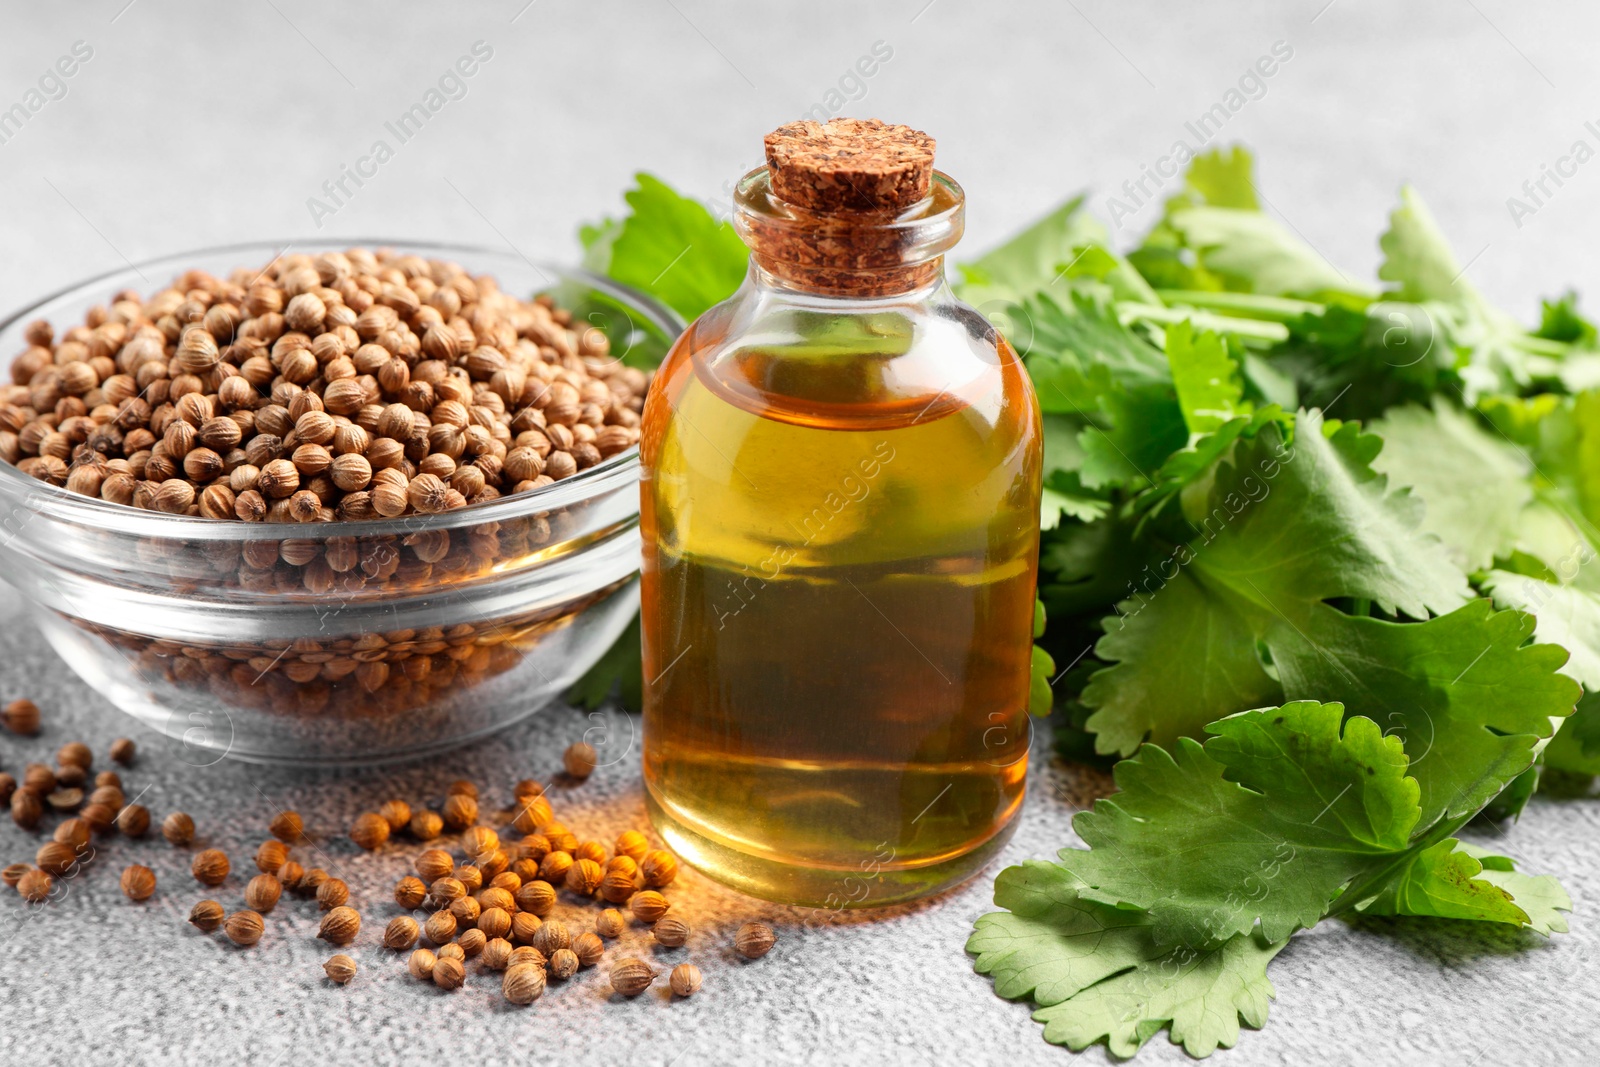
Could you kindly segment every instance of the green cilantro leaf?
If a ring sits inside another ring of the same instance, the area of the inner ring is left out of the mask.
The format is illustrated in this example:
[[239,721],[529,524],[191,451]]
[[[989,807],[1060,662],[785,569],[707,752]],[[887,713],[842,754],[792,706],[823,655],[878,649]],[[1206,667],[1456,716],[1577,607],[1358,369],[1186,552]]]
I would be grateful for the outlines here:
[[1528,876],[1515,872],[1511,860],[1448,837],[1416,853],[1381,892],[1357,909],[1365,915],[1400,915],[1494,922],[1528,927],[1541,934],[1566,931],[1567,925],[1561,912],[1571,910],[1571,900],[1554,876]]
[[1418,303],[1433,301],[1452,303],[1479,299],[1476,292],[1462,276],[1462,269],[1449,243],[1421,198],[1411,186],[1403,186],[1400,193],[1400,204],[1390,215],[1389,228],[1378,240],[1385,257],[1378,271],[1379,278],[1394,284],[1393,294],[1397,299]]
[[1318,922],[1341,887],[1390,863],[1405,847],[1419,816],[1417,783],[1406,776],[1407,760],[1399,738],[1385,738],[1376,724],[1360,716],[1345,720],[1342,706],[1305,701],[1231,716],[1207,727],[1217,735],[1203,747],[1188,737],[1179,740],[1174,755],[1150,745],[1114,770],[1120,792],[1075,817],[1073,826],[1089,850],[1064,849],[1060,864],[1087,884],[1081,895],[1107,903],[1131,905],[1149,910],[1161,941],[1206,946],[1252,931],[1258,921],[1268,942]]
[[1220,207],[1193,207],[1174,214],[1169,221],[1188,248],[1194,249],[1205,269],[1226,280],[1229,289],[1266,295],[1311,297],[1330,292],[1360,293],[1360,289],[1338,268],[1276,219],[1257,211]]
[[729,222],[717,220],[701,203],[683,196],[652,175],[642,172],[635,175],[637,187],[624,194],[631,213],[619,222],[610,220],[580,229],[580,238],[586,249],[585,266],[650,295],[690,319],[731,295],[745,277],[749,252]]
[[1426,504],[1420,530],[1436,535],[1451,551],[1458,565],[1470,572],[1487,566],[1512,543],[1521,510],[1532,500],[1527,457],[1455,407],[1436,401],[1432,409],[1408,406],[1392,409],[1371,427],[1386,443],[1372,463],[1373,469],[1388,476],[1391,485],[1409,487]]
[[1242,390],[1237,374],[1238,368],[1222,337],[1210,331],[1196,333],[1191,324],[1185,321],[1166,331],[1166,353],[1183,418],[1191,436],[1216,430],[1240,413]]
[[1105,228],[1083,208],[1084,198],[1080,194],[1030,225],[1003,244],[975,260],[959,265],[964,281],[956,288],[961,299],[981,309],[996,303],[1017,303],[1038,291],[1050,289],[1074,258],[1080,246],[1105,243]]

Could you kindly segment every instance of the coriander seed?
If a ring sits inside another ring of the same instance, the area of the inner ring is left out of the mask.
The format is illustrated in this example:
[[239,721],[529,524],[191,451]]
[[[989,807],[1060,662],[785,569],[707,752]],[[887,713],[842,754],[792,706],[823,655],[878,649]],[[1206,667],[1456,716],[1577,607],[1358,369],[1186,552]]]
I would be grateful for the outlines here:
[[543,927],[543,922],[538,916],[528,912],[518,912],[512,916],[511,940],[520,945],[530,944],[538,935],[538,931]]
[[122,873],[120,882],[123,893],[130,899],[136,901],[146,900],[154,893],[156,886],[156,876],[150,868],[135,864],[127,867]]
[[136,838],[143,837],[148,830],[150,823],[150,815],[148,809],[138,804],[128,804],[117,813],[115,824],[120,832],[129,837]]
[[330,878],[328,872],[321,868],[313,868],[306,871],[300,883],[299,895],[307,897],[314,897],[321,888]]
[[284,890],[298,894],[302,892],[306,872],[302,865],[295,861],[289,859],[276,871],[276,876]]
[[452,903],[463,898],[467,895],[467,891],[462,881],[450,876],[440,878],[433,882],[429,889],[431,904],[436,908],[448,907]]
[[403,800],[394,799],[386,802],[378,808],[378,814],[383,817],[390,827],[391,833],[397,833],[406,828],[413,818],[410,806]]
[[510,932],[512,924],[512,916],[506,911],[498,907],[484,909],[477,918],[477,929],[481,930],[488,938],[503,938]]
[[449,904],[449,910],[456,919],[459,927],[464,928],[475,925],[480,916],[482,908],[478,900],[472,897],[463,897]]
[[71,846],[52,840],[41,845],[36,852],[35,862],[39,868],[52,875],[59,876],[66,874],[78,861],[78,851]]
[[769,952],[777,940],[776,934],[770,926],[760,922],[747,922],[738,929],[735,938],[735,948],[743,956],[751,960],[760,958]]
[[409,910],[414,910],[422,906],[427,894],[427,888],[421,880],[413,876],[408,876],[403,878],[396,884],[394,898],[398,905]]
[[580,843],[572,854],[575,860],[589,859],[603,868],[607,860],[607,853],[605,848],[599,841],[588,840]]
[[347,885],[343,880],[330,877],[319,886],[316,892],[316,896],[320,909],[324,911],[330,911],[345,905],[349,897],[349,890]]
[[474,796],[463,793],[454,793],[447,797],[442,809],[441,816],[444,827],[452,831],[461,831],[474,824],[478,817],[478,803]]
[[120,789],[122,785],[119,774],[113,770],[105,770],[97,773],[94,782],[95,788],[110,786],[114,786]]
[[598,863],[591,859],[578,859],[569,868],[566,875],[566,887],[569,892],[581,897],[592,897],[599,889],[604,878],[604,872]]
[[431,978],[432,972],[436,964],[437,957],[432,951],[426,948],[417,948],[408,959],[408,969],[412,976],[421,980],[427,980]]
[[408,916],[398,916],[387,925],[383,937],[384,947],[396,951],[411,949],[419,939],[420,929],[415,920]]
[[207,933],[213,932],[223,924],[225,913],[221,904],[216,901],[207,899],[197,902],[191,910],[188,922],[200,930]]
[[472,864],[461,864],[454,868],[450,875],[464,887],[466,891],[470,893],[478,891],[482,887],[483,879],[483,874],[480,868]]
[[195,879],[205,885],[214,886],[220,885],[226,878],[230,869],[230,863],[225,853],[216,849],[207,849],[197,854],[193,860],[191,870]]
[[511,913],[517,909],[514,894],[503,888],[491,886],[479,891],[474,899],[484,908],[498,908]]
[[442,989],[451,990],[459,988],[464,981],[465,969],[462,962],[450,957],[441,957],[436,960],[432,969],[431,977],[435,985]]
[[323,964],[323,968],[328,978],[337,984],[345,984],[352,980],[357,972],[357,964],[349,955],[338,954],[331,957]]
[[437,952],[438,959],[453,959],[459,961],[464,961],[466,957],[465,951],[458,943],[452,942],[440,947]]
[[655,969],[645,961],[634,958],[620,960],[613,966],[609,975],[613,989],[624,996],[633,997],[643,992],[651,986],[658,975]]
[[587,967],[595,965],[604,955],[604,944],[599,936],[592,932],[584,932],[573,939],[572,950],[582,966]]
[[564,851],[553,851],[546,855],[540,866],[540,879],[553,884],[563,884],[567,874],[573,864],[573,860],[570,854]]
[[612,939],[620,937],[625,928],[625,922],[623,916],[617,909],[609,908],[603,910],[596,919],[595,930],[601,937]]
[[461,847],[468,855],[475,856],[481,853],[498,848],[499,842],[498,834],[490,827],[480,825],[469,828],[461,837]]
[[424,925],[424,932],[428,939],[438,946],[449,942],[454,936],[458,927],[458,922],[454,915],[448,910],[439,910],[429,916]]
[[234,913],[227,918],[224,924],[225,934],[236,944],[243,947],[253,946],[260,940],[264,931],[264,923],[261,915],[249,910],[244,910]]
[[118,738],[112,742],[109,751],[109,756],[114,762],[126,766],[131,765],[135,757],[136,751],[135,742],[128,738]]
[[37,795],[26,788],[15,790],[11,798],[10,808],[13,821],[20,828],[30,830],[36,827],[43,815],[43,804]]
[[414,866],[423,881],[430,884],[451,874],[454,864],[451,854],[441,849],[428,849],[421,853],[414,862]]
[[418,840],[432,840],[438,837],[442,831],[443,825],[441,816],[437,813],[426,810],[422,810],[413,814],[408,825],[408,830],[412,837]]
[[482,962],[489,970],[502,971],[507,969],[513,949],[511,943],[502,937],[492,937],[487,941],[482,956]]
[[41,763],[31,763],[25,767],[22,788],[40,797],[44,797],[54,791],[57,787],[56,776],[50,768]]
[[39,732],[41,718],[39,709],[31,700],[17,699],[8,703],[0,713],[0,720],[10,732],[23,736],[32,736]]
[[166,840],[173,845],[180,847],[186,846],[192,842],[195,830],[194,822],[190,816],[181,812],[174,812],[165,818],[162,825],[162,833]]
[[52,886],[52,878],[48,872],[38,869],[31,869],[21,876],[16,887],[23,899],[31,903],[41,903],[49,897]]
[[550,920],[542,923],[528,941],[533,947],[539,949],[548,959],[556,950],[570,948],[570,933],[565,923],[559,920]]
[[571,977],[579,968],[579,960],[576,954],[569,948],[557,949],[549,958],[549,973],[551,977],[563,980]]
[[10,773],[0,772],[0,804],[9,804],[10,800],[17,788],[16,779]]
[[692,963],[681,963],[673,968],[669,976],[669,984],[673,993],[680,997],[689,997],[698,991],[701,987],[703,980],[700,969]]
[[467,929],[459,935],[457,942],[467,958],[474,958],[483,951],[487,943],[487,937],[480,929]]
[[54,811],[74,811],[82,806],[84,795],[83,790],[79,788],[58,788],[45,797],[46,803]]
[[514,948],[508,960],[508,967],[528,964],[536,966],[543,970],[547,965],[547,960],[543,953],[531,946],[524,945]]
[[653,888],[661,888],[671,883],[678,873],[678,861],[671,853],[664,850],[653,850],[646,855],[639,865],[641,874],[646,885]]
[[75,851],[82,851],[88,846],[91,834],[91,828],[87,821],[81,818],[70,818],[58,824],[53,834],[53,840],[72,847]]
[[93,756],[89,746],[80,741],[72,741],[66,743],[59,748],[56,755],[57,763],[63,766],[76,766],[86,771],[92,766]]
[[346,906],[337,906],[324,916],[319,928],[318,937],[335,945],[345,945],[351,943],[359,932],[361,921],[359,913],[353,908]]
[[597,767],[597,753],[592,745],[580,741],[568,747],[563,754],[563,764],[567,773],[572,777],[579,780],[587,779]]
[[9,887],[15,888],[22,876],[33,868],[25,863],[13,863],[0,870],[0,880]]
[[376,813],[368,812],[358,816],[350,831],[350,837],[361,848],[368,851],[376,850],[387,841],[390,833],[390,825],[384,817]]
[[546,975],[543,967],[533,964],[520,964],[506,968],[502,982],[502,992],[504,999],[513,1004],[522,1005],[530,1004],[544,993],[546,982]]
[[634,895],[630,901],[630,910],[639,921],[648,924],[654,923],[662,918],[670,907],[670,902],[661,894],[653,890],[644,890]]
[[273,817],[269,824],[269,832],[280,841],[286,844],[295,844],[301,839],[303,832],[303,821],[300,815],[293,811],[282,811]]
[[104,803],[91,803],[81,808],[80,815],[91,827],[96,833],[106,833],[114,826],[116,813],[118,809]]
[[514,901],[519,909],[541,917],[547,915],[553,908],[556,902],[556,891],[550,883],[542,880],[534,880],[526,883],[514,893]]
[[636,830],[628,830],[619,835],[614,844],[615,855],[628,857],[636,863],[641,862],[649,850],[648,839],[644,833]]
[[622,868],[608,871],[603,877],[600,888],[600,894],[607,902],[615,904],[626,903],[636,892],[637,888],[633,875]]
[[262,842],[256,851],[254,861],[258,870],[264,873],[274,873],[288,860],[288,849],[286,844],[281,840],[273,838]]
[[[524,834],[531,833],[552,820],[553,814],[549,800],[541,795],[518,797],[517,809],[513,819],[513,827]],[[548,852],[548,842],[544,850]]]
[[674,948],[682,947],[687,941],[690,933],[690,928],[687,923],[675,917],[664,917],[654,924],[652,931],[655,940],[665,947]]
[[247,907],[261,914],[270,913],[279,901],[282,890],[282,884],[274,874],[261,873],[252,878],[245,888],[244,900]]

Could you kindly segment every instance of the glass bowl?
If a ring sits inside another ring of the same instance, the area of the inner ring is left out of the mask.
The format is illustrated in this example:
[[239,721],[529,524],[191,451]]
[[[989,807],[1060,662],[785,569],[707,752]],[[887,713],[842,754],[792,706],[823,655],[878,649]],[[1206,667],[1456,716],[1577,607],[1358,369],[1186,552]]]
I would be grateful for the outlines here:
[[[47,640],[75,671],[122,710],[182,743],[183,758],[200,765],[228,756],[249,761],[308,765],[366,763],[422,756],[490,734],[534,713],[580,677],[625,629],[637,607],[638,529],[637,448],[543,488],[448,512],[371,521],[272,525],[176,516],[104,502],[49,485],[0,461],[0,576],[27,599]],[[544,293],[608,334],[614,357],[653,364],[683,327],[674,313],[600,277],[490,250],[389,241],[294,242],[297,253],[380,246],[458,262],[472,272],[493,274],[507,293]],[[190,267],[217,274],[271,261],[284,247],[256,243],[175,255],[77,285],[0,321],[0,359],[23,352],[25,323],[41,316],[64,328],[121,289],[152,291]]]

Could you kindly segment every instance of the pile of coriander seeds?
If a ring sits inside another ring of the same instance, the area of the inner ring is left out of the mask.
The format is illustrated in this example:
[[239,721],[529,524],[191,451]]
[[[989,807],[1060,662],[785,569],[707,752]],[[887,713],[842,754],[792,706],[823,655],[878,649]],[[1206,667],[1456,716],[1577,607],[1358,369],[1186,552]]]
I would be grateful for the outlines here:
[[175,514],[257,522],[307,522],[441,512],[549,485],[636,444],[646,377],[609,357],[607,337],[598,329],[575,330],[569,314],[545,298],[522,301],[452,262],[359,247],[342,252],[284,255],[261,268],[237,270],[225,280],[192,270],[147,300],[127,290],[59,334],[43,319],[26,328],[27,349],[12,363],[12,385],[0,386],[0,459],[44,481],[111,502]]

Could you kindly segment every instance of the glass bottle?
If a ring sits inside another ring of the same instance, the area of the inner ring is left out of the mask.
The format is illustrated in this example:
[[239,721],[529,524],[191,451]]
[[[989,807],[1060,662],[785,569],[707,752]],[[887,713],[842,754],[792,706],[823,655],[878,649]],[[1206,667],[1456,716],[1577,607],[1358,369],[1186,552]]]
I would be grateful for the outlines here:
[[[935,893],[975,874],[1005,845],[1020,813],[1027,762],[1029,664],[1038,545],[1041,439],[1038,405],[1017,355],[978,312],[956,300],[945,281],[942,258],[963,232],[963,190],[932,166],[932,139],[901,127],[836,120],[784,127],[768,138],[768,162],[737,186],[735,226],[753,253],[742,288],[689,327],[658,372],[642,418],[644,773],[652,821],[673,850],[710,876],[760,897],[823,908],[878,906]],[[843,174],[816,160],[852,160],[908,135],[919,174],[906,174],[903,143]],[[825,151],[782,153],[784,135],[799,128]]]

